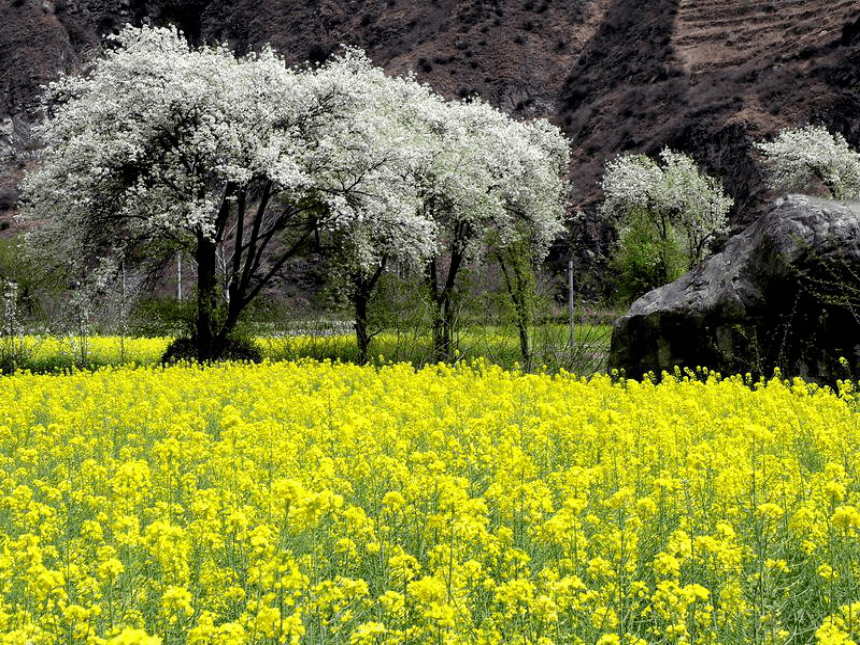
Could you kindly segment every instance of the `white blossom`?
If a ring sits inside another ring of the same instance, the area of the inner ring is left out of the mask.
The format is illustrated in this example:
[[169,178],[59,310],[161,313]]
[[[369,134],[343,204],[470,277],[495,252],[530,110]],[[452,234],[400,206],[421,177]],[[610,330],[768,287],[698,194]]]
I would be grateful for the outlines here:
[[[45,145],[40,168],[23,182],[27,206],[22,216],[39,222],[32,235],[34,242],[90,267],[100,254],[183,249],[217,254],[229,320],[272,274],[264,265],[260,248],[291,229],[300,242],[313,230],[337,231],[351,241],[353,263],[361,271],[373,271],[388,258],[418,266],[439,255],[452,227],[459,227],[458,253],[478,248],[488,230],[496,230],[503,241],[527,234],[540,255],[561,228],[566,184],[559,178],[569,162],[567,144],[558,130],[545,122],[517,123],[486,104],[447,102],[411,77],[390,78],[357,49],[349,48],[323,66],[291,68],[270,48],[238,58],[225,46],[193,48],[175,29],[126,27],[115,39],[116,48],[105,53],[88,76],[66,76],[50,86],[45,95],[46,119],[37,132]],[[284,258],[275,253],[269,264],[277,268]]]
[[773,142],[761,142],[756,144],[756,148],[763,153],[770,170],[769,184],[772,189],[781,191],[808,190],[819,182],[828,188],[833,198],[841,200],[860,199],[860,154],[852,150],[841,134],[831,134],[822,126],[807,125],[801,128],[782,130]]
[[726,233],[728,229],[727,215],[733,204],[732,198],[725,195],[719,182],[699,171],[695,163],[690,157],[666,148],[660,154],[662,165],[643,155],[622,155],[607,164],[601,184],[605,197],[600,213],[609,220],[616,222],[623,231],[634,216],[643,217],[652,223],[658,236],[663,240],[680,239],[692,265],[702,260],[716,236]]

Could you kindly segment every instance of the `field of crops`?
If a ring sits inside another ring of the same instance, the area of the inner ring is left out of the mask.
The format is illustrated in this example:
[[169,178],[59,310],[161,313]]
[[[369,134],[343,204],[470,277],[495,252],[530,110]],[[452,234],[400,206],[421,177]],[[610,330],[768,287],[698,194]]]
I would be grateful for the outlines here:
[[[158,364],[172,339],[168,337],[145,338],[102,335],[69,335],[62,336],[42,335],[0,336],[0,370],[10,372],[16,369],[40,372],[52,372],[75,369],[93,369],[106,366],[131,365],[141,366]],[[612,328],[604,324],[578,324],[576,328],[576,348],[572,353],[569,347],[569,328],[565,325],[548,324],[537,326],[532,330],[531,347],[534,365],[539,368],[544,364],[552,371],[562,367],[575,367],[577,371],[592,373],[604,367]],[[264,357],[274,361],[309,358],[347,362],[360,362],[355,335],[344,325],[334,333],[329,325],[309,326],[288,333],[258,335],[254,341]],[[496,364],[513,368],[523,362],[516,330],[502,327],[474,326],[457,334],[458,360],[485,358]],[[409,362],[418,367],[433,362],[432,338],[429,332],[414,330],[409,333],[386,332],[373,337],[372,348],[372,363]]]
[[23,374],[0,379],[0,644],[221,645],[246,643],[443,644],[853,643],[860,635],[860,416],[847,385],[841,397],[801,382],[671,379],[659,384],[511,373],[485,364],[415,370],[406,364],[364,368],[306,361],[210,367],[120,368],[55,376]]

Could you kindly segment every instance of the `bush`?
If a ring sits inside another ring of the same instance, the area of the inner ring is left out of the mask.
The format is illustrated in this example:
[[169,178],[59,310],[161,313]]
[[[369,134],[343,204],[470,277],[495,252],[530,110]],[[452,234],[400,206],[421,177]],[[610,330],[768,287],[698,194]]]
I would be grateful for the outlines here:
[[[254,341],[237,338],[232,338],[227,340],[225,347],[216,360],[221,361],[240,361],[256,363],[262,362],[262,353],[259,347]],[[161,359],[162,364],[171,364],[184,361],[197,362],[198,350],[198,344],[195,337],[189,338],[180,338],[171,342]]]
[[678,278],[687,270],[687,257],[681,242],[675,235],[664,240],[658,235],[651,221],[644,217],[633,217],[619,237],[618,249],[612,260],[612,265],[617,272],[617,285],[620,301],[626,303],[632,302],[646,293]]

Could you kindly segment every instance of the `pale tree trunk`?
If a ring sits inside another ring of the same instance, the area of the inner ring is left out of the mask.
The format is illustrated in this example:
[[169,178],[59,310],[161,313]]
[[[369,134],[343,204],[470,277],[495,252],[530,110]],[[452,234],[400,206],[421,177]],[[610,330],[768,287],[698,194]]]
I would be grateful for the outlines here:
[[[516,256],[516,250],[505,251],[498,249],[497,256],[507,289],[514,305],[515,322],[517,327],[521,354],[523,361],[523,366],[526,371],[531,371],[532,358],[528,328],[532,318],[529,300],[529,283],[526,271],[522,265],[522,258]],[[508,261],[504,260],[506,253],[510,254]]]

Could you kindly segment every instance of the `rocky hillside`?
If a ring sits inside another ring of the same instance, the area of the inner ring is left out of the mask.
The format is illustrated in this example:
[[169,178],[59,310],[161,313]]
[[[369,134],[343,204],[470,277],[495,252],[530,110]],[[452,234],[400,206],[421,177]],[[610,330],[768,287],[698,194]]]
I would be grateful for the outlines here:
[[655,152],[667,145],[692,154],[709,172],[720,177],[738,202],[733,218],[739,226],[755,217],[767,196],[749,144],[783,127],[813,121],[843,133],[852,144],[860,146],[860,6],[856,0],[309,0],[296,3],[271,0],[4,0],[0,6],[0,203],[0,219],[15,209],[16,183],[31,160],[29,126],[36,117],[39,86],[64,72],[83,70],[100,49],[103,37],[126,23],[177,24],[195,42],[228,41],[239,53],[270,42],[291,61],[322,60],[342,42],[361,46],[393,75],[411,71],[449,97],[479,95],[519,117],[547,116],[565,130],[573,144],[574,209],[590,212],[601,196],[597,184],[604,161],[621,151]]

